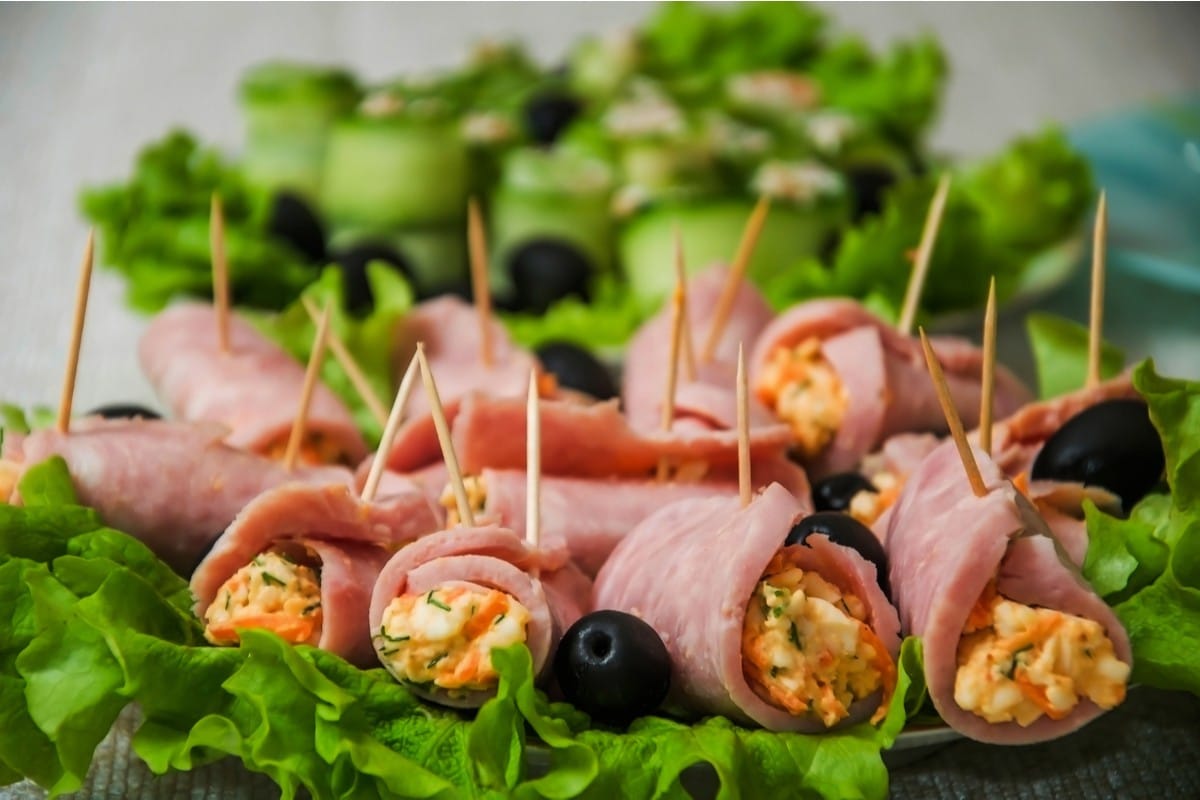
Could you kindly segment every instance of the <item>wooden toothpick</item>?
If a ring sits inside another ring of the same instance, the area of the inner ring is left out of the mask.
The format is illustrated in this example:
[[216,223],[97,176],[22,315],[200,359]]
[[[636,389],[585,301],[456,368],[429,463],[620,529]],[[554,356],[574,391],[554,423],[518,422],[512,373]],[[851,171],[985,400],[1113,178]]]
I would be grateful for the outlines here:
[[[389,414],[360,367],[344,344],[334,331],[330,329],[327,336],[327,345],[347,376],[366,407],[380,425],[385,425]],[[302,296],[301,303],[315,324],[319,319],[320,312],[310,298]]]
[[527,483],[526,514],[526,541],[534,550],[540,546],[540,489],[541,467],[541,437],[539,395],[536,370],[531,370],[529,383],[527,403],[527,455],[526,459]]
[[699,359],[702,364],[712,360],[718,342],[731,314],[733,305],[769,212],[770,200],[766,195],[761,196],[748,220],[720,297]]
[[229,289],[228,266],[225,242],[225,229],[222,203],[219,195],[215,191],[211,197],[210,242],[212,262],[214,306],[216,311],[218,344],[220,351],[227,354],[230,350],[229,323]]
[[966,437],[961,420],[954,404],[942,370],[923,328],[919,331],[927,367],[952,437],[957,448],[969,482],[975,495],[981,497],[988,493]]
[[406,408],[414,386],[419,363],[415,353],[402,379],[384,428],[383,434],[373,460],[361,494],[361,500],[368,502],[373,501],[384,471],[396,435],[402,422]]
[[[666,381],[662,406],[661,427],[664,432],[669,432],[674,421],[675,409],[675,400],[678,378],[679,359],[684,325],[683,310],[683,281],[678,279],[672,296],[670,341],[666,369]],[[656,478],[661,481],[666,479],[669,467],[666,457],[659,459]]]
[[493,362],[493,353],[491,337],[491,299],[488,278],[488,256],[486,234],[481,212],[477,200],[473,197],[468,200],[468,238],[472,289],[474,301],[479,319],[481,341],[480,355],[483,365],[490,366]]
[[440,446],[449,475],[449,479],[455,498],[459,518],[462,524],[471,527],[476,525],[453,445],[446,417],[426,355],[423,341],[417,344],[417,357]]
[[1101,379],[1101,363],[1106,250],[1107,214],[1106,192],[1102,190],[1099,197],[1094,226],[1089,325],[1088,369],[1085,384],[1086,388],[1093,388],[1099,384]]
[[744,508],[751,502],[751,474],[749,432],[748,386],[744,360],[744,344],[739,344],[736,380],[737,386],[738,473],[739,495],[741,504]]
[[678,224],[674,229],[675,259],[674,257],[677,285],[677,290],[680,295],[680,303],[682,322],[682,334],[681,347],[686,379],[693,382],[697,378],[695,355],[691,331],[688,303],[686,277],[686,265],[681,234]]
[[77,286],[71,339],[56,423],[56,430],[60,433],[68,433],[78,364],[94,259],[94,246],[95,234],[94,229],[89,231],[81,264]]
[[940,178],[927,214],[906,292],[897,329],[905,335],[910,335],[916,316],[949,192],[951,179],[948,172]]
[[325,353],[331,310],[331,303],[327,303],[319,319],[310,357],[305,374],[300,401],[284,455],[283,466],[288,471],[293,470],[296,465],[301,445],[305,434],[309,409]]
[[980,434],[980,447],[986,454],[991,455],[992,441],[992,427],[994,407],[994,388],[996,349],[996,314],[996,286],[995,277],[991,276],[984,321],[981,402],[979,418]]

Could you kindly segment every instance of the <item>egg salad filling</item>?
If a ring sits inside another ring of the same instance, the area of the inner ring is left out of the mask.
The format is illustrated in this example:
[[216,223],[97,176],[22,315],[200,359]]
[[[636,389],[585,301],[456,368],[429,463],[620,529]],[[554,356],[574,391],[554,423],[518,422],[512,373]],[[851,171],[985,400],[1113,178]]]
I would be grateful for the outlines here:
[[21,465],[10,461],[0,460],[0,503],[8,503],[17,485],[20,475]]
[[[297,462],[302,465],[309,466],[314,466],[343,463],[346,459],[341,447],[335,440],[321,433],[311,433],[305,436],[299,448]],[[285,436],[264,447],[261,454],[273,460],[282,460],[285,456],[289,437]]]
[[298,563],[285,553],[269,551],[258,556],[248,565],[240,569],[220,587],[214,600],[205,613],[205,637],[216,645],[236,645],[239,640],[237,628],[269,629],[290,643],[316,644],[320,638],[323,619],[319,573],[315,568]]
[[852,497],[847,511],[851,516],[869,527],[897,500],[903,487],[903,483],[895,474],[884,471],[871,476],[870,481],[877,491],[861,490]]
[[888,652],[866,622],[867,610],[860,598],[844,592],[815,573],[803,571],[788,561],[786,548],[774,557],[756,588],[744,618],[742,641],[744,674],[753,689],[764,700],[796,716],[810,714],[819,717],[828,728],[848,716],[850,704],[883,688],[884,698],[871,721],[883,719],[896,678],[895,666]]
[[1069,714],[1082,697],[1107,710],[1123,702],[1131,666],[1115,658],[1113,645],[1098,622],[1054,610],[1023,605],[997,594],[994,585],[989,585],[972,609],[958,647],[954,701],[961,707],[993,723],[1015,721],[1024,728],[1044,715],[1057,721]]
[[424,594],[406,594],[393,599],[384,612],[380,628],[373,637],[376,650],[387,669],[399,679],[418,685],[430,685],[456,693],[492,689],[499,679],[490,659],[493,650],[525,641],[530,612],[512,596],[497,590],[451,585],[437,587]]
[[833,368],[822,356],[820,340],[813,336],[795,345],[776,348],[771,354],[762,376],[755,387],[758,398],[791,427],[795,447],[802,457],[812,457],[820,453],[834,437],[842,422],[848,403],[846,390]]
[[[467,496],[468,504],[473,514],[482,513],[485,507],[487,496],[487,487],[483,476],[464,476],[463,483]],[[462,523],[452,485],[447,484],[439,496],[439,504],[447,510],[447,528],[454,527]]]

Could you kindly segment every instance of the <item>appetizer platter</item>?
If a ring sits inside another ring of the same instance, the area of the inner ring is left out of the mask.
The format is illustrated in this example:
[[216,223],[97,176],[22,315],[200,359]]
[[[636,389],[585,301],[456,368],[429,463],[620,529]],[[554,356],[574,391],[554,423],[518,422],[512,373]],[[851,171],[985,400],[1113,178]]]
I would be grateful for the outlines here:
[[[1121,705],[1132,684],[1200,693],[1200,530],[1197,515],[1200,383],[1158,375],[1151,361],[1131,366],[1102,340],[1107,207],[1081,160],[1054,131],[1021,141],[991,162],[953,168],[921,149],[945,65],[930,41],[878,58],[856,39],[829,39],[815,10],[786,4],[715,10],[669,5],[633,36],[580,43],[563,71],[543,71],[512,46],[480,50],[461,71],[362,89],[346,71],[270,64],[247,74],[241,92],[249,136],[237,162],[177,133],[143,151],[130,184],[84,192],[84,210],[99,229],[85,244],[62,392],[54,409],[0,408],[0,589],[9,618],[0,623],[0,784],[29,780],[57,796],[83,787],[97,747],[119,720],[136,719],[128,747],[158,775],[234,758],[291,796],[338,797],[886,797],[889,762],[956,737],[1005,747],[1064,738]],[[96,257],[126,277],[130,305],[153,315],[136,351],[160,408],[118,403],[78,413],[73,398],[88,301]],[[995,358],[998,305],[1048,278],[1030,265],[1076,246],[1091,207],[1091,325],[1032,315],[1028,327],[1042,381],[1037,394]],[[941,315],[982,309],[981,342],[925,332]]]

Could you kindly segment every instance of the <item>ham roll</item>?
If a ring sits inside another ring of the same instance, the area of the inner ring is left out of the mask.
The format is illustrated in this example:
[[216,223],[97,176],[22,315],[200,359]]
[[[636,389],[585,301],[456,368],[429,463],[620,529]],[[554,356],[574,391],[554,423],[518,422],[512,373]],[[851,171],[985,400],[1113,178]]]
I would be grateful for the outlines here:
[[[748,350],[773,317],[771,309],[759,291],[749,281],[743,280],[734,299],[728,322],[718,340],[711,360],[697,364],[696,381],[687,381],[681,369],[675,400],[675,419],[681,423],[690,420],[716,429],[733,429],[736,425],[735,381],[738,347],[742,342]],[[672,308],[669,303],[662,311],[642,325],[628,344],[624,361],[622,391],[623,408],[632,428],[654,430],[660,428],[665,375],[669,365]],[[728,276],[728,268],[718,265],[689,278],[687,289],[688,323],[692,341],[697,351],[702,348]],[[773,420],[766,410],[752,402],[751,426],[770,425]]]
[[499,679],[491,662],[491,650],[522,643],[530,649],[535,675],[543,674],[564,631],[589,609],[591,582],[570,562],[565,549],[551,547],[534,550],[514,531],[496,526],[457,527],[422,538],[399,551],[385,565],[371,595],[369,620],[376,657],[392,675],[423,697],[439,704],[474,709],[493,696]]
[[205,622],[205,636],[216,645],[237,644],[237,628],[269,629],[291,643],[315,645],[362,667],[374,663],[367,617],[371,590],[384,564],[397,548],[441,527],[441,517],[416,488],[365,504],[345,486],[288,484],[260,495],[241,512],[197,568],[190,581],[197,615]]
[[778,731],[817,732],[883,716],[895,683],[895,661],[900,645],[898,616],[879,586],[874,566],[853,549],[832,543],[825,535],[812,534],[800,545],[784,546],[790,529],[808,510],[781,486],[772,484],[743,509],[737,497],[684,500],[659,510],[626,536],[595,579],[595,608],[620,610],[641,617],[659,633],[672,659],[672,679],[668,707],[689,715],[721,714],[740,722]]
[[[139,342],[139,357],[144,374],[175,418],[185,421],[210,421],[225,425],[229,430],[226,442],[234,447],[273,457],[283,456],[300,400],[305,372],[304,366],[235,313],[229,316],[230,352],[222,352],[218,345],[216,311],[209,305],[182,302],[156,315]],[[335,463],[356,464],[367,455],[367,448],[350,412],[333,392],[318,381],[312,397],[301,456],[306,463]]]
[[[541,536],[545,542],[564,544],[573,560],[586,575],[595,576],[619,541],[643,520],[662,507],[683,499],[737,495],[739,486],[734,482],[693,481],[689,482],[610,478],[606,479],[551,476],[542,476],[540,487],[540,512]],[[526,523],[527,472],[521,470],[484,470],[467,480],[467,487],[477,518],[489,520],[524,535]],[[456,518],[453,496],[447,485],[440,498],[452,519]]]
[[[797,453],[814,478],[855,469],[862,458],[894,434],[905,432],[947,432],[946,424],[927,374],[919,341],[903,335],[852,300],[830,299],[806,302],[781,315],[764,330],[755,345],[750,364],[751,387],[760,401],[791,426]],[[964,339],[936,336],[931,340],[960,415],[968,427],[978,424],[983,353]],[[1012,413],[1031,398],[1026,388],[1008,371],[997,366],[995,381],[995,412],[998,418]]]
[[[667,432],[639,432],[631,428],[614,401],[587,405],[545,399],[540,403],[543,475],[603,478],[644,478],[654,475],[661,459],[667,461],[680,479],[724,481],[737,481],[737,433],[732,430],[684,429]],[[464,473],[477,474],[484,469],[525,469],[526,403],[523,398],[500,398],[475,394],[445,406],[454,446]],[[430,414],[409,421],[397,434],[387,460],[387,469],[424,480],[426,473],[444,477],[440,449]],[[753,431],[750,438],[753,473],[760,486],[776,480],[797,495],[808,496],[809,488],[804,471],[786,459],[786,448],[789,436],[786,426],[777,425]],[[360,467],[360,480],[366,472]]]
[[353,475],[343,467],[300,467],[289,473],[279,463],[223,444],[225,429],[217,425],[180,423],[157,420],[108,420],[93,418],[74,421],[67,435],[48,428],[26,435],[19,449],[6,444],[5,457],[19,457],[25,465],[34,465],[56,454],[65,460],[81,504],[94,508],[106,524],[136,537],[181,575],[188,575],[213,542],[249,502],[267,490],[288,482],[353,484]]
[[891,586],[906,633],[922,637],[926,678],[931,698],[945,722],[971,739],[998,744],[1027,744],[1056,738],[1075,730],[1123,700],[1132,661],[1128,636],[1113,612],[1084,581],[1031,503],[1008,481],[998,465],[979,450],[974,450],[988,493],[980,498],[971,491],[954,443],[947,441],[934,451],[911,476],[890,516],[887,538]]
[[[492,363],[484,365],[481,357],[482,345],[478,312],[473,305],[448,295],[422,302],[406,315],[401,328],[401,345],[395,349],[392,362],[397,374],[401,374],[413,356],[417,342],[423,342],[431,370],[436,378],[440,398],[445,404],[476,390],[499,397],[523,397],[527,389],[530,372],[539,365],[536,358],[513,343],[502,323],[493,318],[488,322],[492,352]],[[426,414],[431,410],[425,392],[414,392],[405,411],[410,418]]]

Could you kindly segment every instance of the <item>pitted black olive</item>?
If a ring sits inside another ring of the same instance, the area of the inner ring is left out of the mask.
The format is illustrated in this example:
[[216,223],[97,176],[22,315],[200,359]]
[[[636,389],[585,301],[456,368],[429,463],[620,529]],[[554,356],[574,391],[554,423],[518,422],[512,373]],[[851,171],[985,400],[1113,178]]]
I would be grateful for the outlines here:
[[384,261],[411,281],[413,276],[412,268],[408,262],[396,249],[385,243],[376,241],[366,241],[358,244],[335,255],[336,260],[343,273],[343,285],[346,310],[356,315],[368,315],[374,307],[374,297],[367,277],[366,266],[373,261]]
[[274,196],[268,220],[267,228],[270,233],[287,241],[310,261],[316,263],[324,262],[326,255],[326,244],[324,230],[317,215],[303,198],[291,192],[281,191]]
[[542,344],[536,349],[536,354],[544,369],[555,376],[557,383],[561,386],[583,392],[599,400],[611,399],[617,395],[616,386],[610,371],[587,350],[572,343],[555,341]]
[[867,215],[879,213],[883,206],[883,196],[886,190],[896,183],[897,177],[893,170],[880,164],[867,163],[850,167],[847,174],[855,204],[853,215],[853,220],[858,220]]
[[861,491],[877,492],[876,487],[864,476],[855,472],[849,472],[831,475],[815,483],[812,488],[813,505],[817,511],[846,511],[855,495]]
[[1034,480],[1045,479],[1076,482],[1103,487],[1119,496],[1126,512],[1159,483],[1166,465],[1161,438],[1151,422],[1146,404],[1138,399],[1114,399],[1097,404],[1072,417],[1044,444],[1033,465],[1031,476]]
[[578,115],[582,107],[578,100],[564,92],[552,90],[541,93],[531,98],[525,106],[524,114],[527,131],[531,139],[536,143],[542,145],[552,145]]
[[856,519],[840,512],[824,511],[812,514],[799,520],[787,534],[785,545],[803,544],[810,535],[817,534],[825,534],[835,544],[843,545],[854,549],[875,566],[880,587],[890,597],[887,558],[882,544],[872,531]]
[[108,419],[162,419],[161,414],[138,404],[126,403],[115,403],[102,406],[88,412],[88,416],[98,416]]
[[575,622],[563,636],[554,661],[554,671],[561,689],[569,701],[599,721],[623,727],[634,719],[654,711],[666,697],[670,681],[670,656],[658,633],[643,620],[623,612],[612,610],[602,610],[587,614]]
[[589,284],[591,267],[586,256],[570,243],[558,239],[545,238],[529,240],[509,257],[508,266],[514,288],[514,302],[517,309],[540,316],[555,302],[570,295],[578,296],[586,302],[590,299]]

